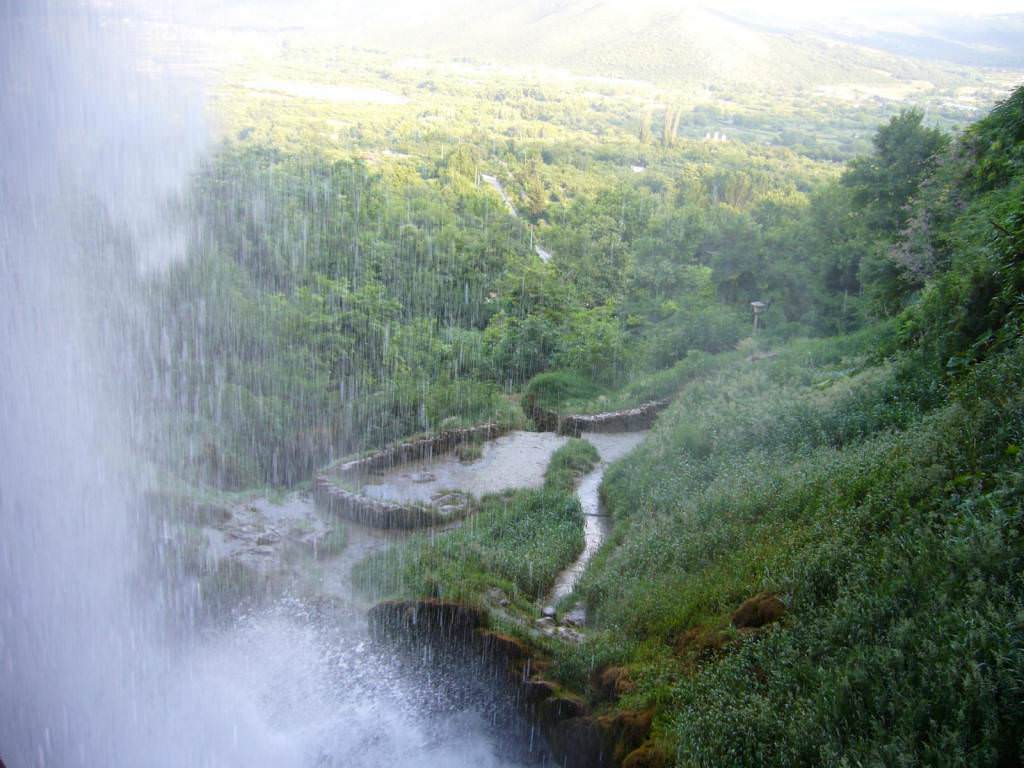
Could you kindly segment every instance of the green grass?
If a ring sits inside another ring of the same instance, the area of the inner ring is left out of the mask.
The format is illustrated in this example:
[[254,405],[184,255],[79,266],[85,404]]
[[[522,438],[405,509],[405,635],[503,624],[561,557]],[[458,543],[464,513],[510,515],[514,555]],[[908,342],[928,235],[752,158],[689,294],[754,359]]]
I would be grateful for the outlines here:
[[358,563],[353,573],[356,586],[373,597],[440,597],[478,603],[489,589],[501,589],[521,610],[531,610],[530,603],[545,594],[560,571],[575,559],[583,547],[583,517],[574,489],[576,479],[595,465],[599,458],[593,446],[581,440],[571,440],[554,454],[545,475],[544,488],[513,491],[484,497],[476,510],[459,529],[444,533],[418,535],[391,550]]
[[572,493],[579,478],[588,472],[599,463],[600,457],[597,451],[591,443],[580,439],[571,439],[553,454],[545,473],[545,488],[564,493]]
[[[602,490],[616,527],[579,586],[597,629],[581,648],[555,648],[555,671],[566,682],[584,689],[595,666],[627,664],[638,687],[621,705],[659,707],[655,736],[677,753],[677,765],[934,765],[1019,764],[1024,728],[1024,536],[1022,442],[1024,438],[1024,346],[1019,344],[952,383],[908,356],[884,363],[873,359],[878,336],[793,342],[771,359],[725,365],[691,381],[642,447],[609,470]],[[744,599],[765,590],[779,595],[788,608],[783,621],[767,630],[739,632],[730,626],[730,615]]]

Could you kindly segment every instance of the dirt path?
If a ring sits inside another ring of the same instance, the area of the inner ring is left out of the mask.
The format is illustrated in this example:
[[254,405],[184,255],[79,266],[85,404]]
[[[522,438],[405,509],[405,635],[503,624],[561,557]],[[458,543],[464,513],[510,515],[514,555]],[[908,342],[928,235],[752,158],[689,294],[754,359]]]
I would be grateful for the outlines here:
[[[519,214],[498,178],[487,174],[480,174],[480,179],[493,188],[499,194],[506,206],[510,214],[515,218],[519,218]],[[541,260],[546,263],[552,258],[552,254],[538,244],[534,244],[534,251]]]

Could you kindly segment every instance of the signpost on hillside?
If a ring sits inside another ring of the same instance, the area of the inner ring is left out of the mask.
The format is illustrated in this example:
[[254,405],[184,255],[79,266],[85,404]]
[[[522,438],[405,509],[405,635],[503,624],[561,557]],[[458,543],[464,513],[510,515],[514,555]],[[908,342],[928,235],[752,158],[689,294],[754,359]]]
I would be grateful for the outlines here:
[[760,317],[761,315],[767,307],[766,303],[759,301],[752,301],[751,306],[753,310],[753,334],[756,335],[760,326]]

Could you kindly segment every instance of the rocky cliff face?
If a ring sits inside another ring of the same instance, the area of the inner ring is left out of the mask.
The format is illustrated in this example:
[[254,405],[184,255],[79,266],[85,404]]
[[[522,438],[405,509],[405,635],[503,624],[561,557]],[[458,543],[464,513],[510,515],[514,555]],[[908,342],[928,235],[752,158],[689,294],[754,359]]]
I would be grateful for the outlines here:
[[390,601],[378,604],[369,613],[370,632],[375,641],[392,645],[401,651],[422,658],[437,654],[477,666],[495,685],[495,694],[511,702],[517,712],[543,736],[544,744],[537,747],[556,764],[568,768],[623,767],[632,768],[659,768],[670,764],[668,757],[649,739],[654,711],[619,710],[614,703],[628,686],[628,674],[621,670],[605,670],[596,676],[594,690],[590,698],[568,690],[546,677],[548,663],[541,653],[525,641],[491,629],[484,611],[455,602],[439,600],[414,601]]

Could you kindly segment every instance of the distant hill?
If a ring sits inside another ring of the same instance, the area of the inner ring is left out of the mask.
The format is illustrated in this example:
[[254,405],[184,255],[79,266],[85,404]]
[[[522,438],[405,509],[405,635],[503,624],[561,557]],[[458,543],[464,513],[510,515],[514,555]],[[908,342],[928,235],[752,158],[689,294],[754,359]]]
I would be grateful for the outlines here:
[[[768,11],[728,13],[709,4],[672,2],[668,0],[442,0],[438,2],[390,0],[373,4],[319,0],[291,3],[263,0],[224,0],[212,6],[205,0],[180,0],[173,21],[276,33],[308,41],[311,36],[342,44],[400,52],[419,53],[506,65],[566,68],[578,73],[682,85],[706,83],[769,86],[780,84],[811,87],[828,83],[878,83],[894,79],[954,83],[966,78],[962,66],[1024,68],[1024,14],[984,17],[866,15],[830,21],[775,22]],[[151,15],[143,2],[137,12]]]
[[819,27],[819,32],[836,39],[904,56],[927,60],[940,60],[962,65],[1019,69],[1024,67],[1024,13],[987,16],[950,16],[928,17],[916,16],[857,18]]
[[970,23],[946,17],[909,20],[886,16],[882,22],[866,17],[847,23],[772,26],[698,4],[681,4],[660,0],[451,0],[429,14],[396,7],[376,12],[361,10],[344,20],[338,18],[334,29],[352,43],[387,49],[414,50],[504,64],[558,67],[583,73],[679,84],[710,83],[815,85],[838,82],[879,82],[895,77],[935,82],[957,76],[950,64],[982,66],[1024,66],[1024,16],[973,19]]
[[837,45],[799,32],[774,32],[701,7],[671,8],[668,3],[630,3],[584,0],[535,0],[514,4],[503,0],[486,0],[463,5],[444,16],[399,29],[367,29],[367,42],[381,47],[426,48],[432,52],[519,65],[539,65],[564,68],[584,73],[676,83],[726,82],[741,83],[784,82],[814,84],[841,79],[877,79],[878,58],[842,44],[843,57],[837,57]]

